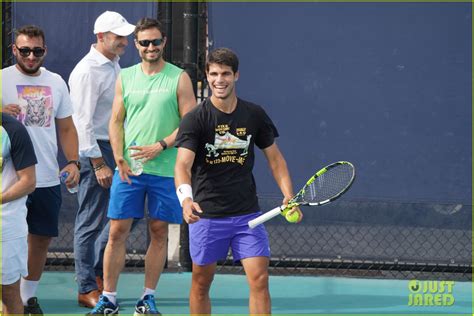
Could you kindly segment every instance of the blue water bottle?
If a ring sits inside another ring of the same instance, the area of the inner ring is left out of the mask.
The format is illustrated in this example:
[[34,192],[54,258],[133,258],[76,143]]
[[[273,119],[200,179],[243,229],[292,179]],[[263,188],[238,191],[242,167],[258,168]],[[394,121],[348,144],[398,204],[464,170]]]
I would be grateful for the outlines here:
[[[68,177],[69,176],[69,172],[65,171],[59,175],[60,181],[61,183],[65,184]],[[74,194],[78,192],[78,185],[77,185],[74,187],[70,188],[66,186],[67,190],[72,194]]]

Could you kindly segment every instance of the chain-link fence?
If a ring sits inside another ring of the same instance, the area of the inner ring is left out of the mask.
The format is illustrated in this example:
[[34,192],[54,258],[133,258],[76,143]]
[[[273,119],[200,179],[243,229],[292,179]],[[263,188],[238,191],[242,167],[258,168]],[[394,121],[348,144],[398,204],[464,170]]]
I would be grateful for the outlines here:
[[[324,207],[303,207],[304,219],[300,224],[288,224],[283,217],[278,217],[266,223],[271,245],[271,274],[320,275],[336,275],[384,278],[418,278],[461,280],[471,280],[472,252],[471,205],[448,204],[412,203],[369,201],[352,201],[340,200]],[[63,190],[63,206],[60,222],[60,236],[53,241],[48,258],[49,269],[73,269],[73,228],[76,205],[75,197]],[[142,269],[148,241],[146,222],[142,221],[129,237],[126,264],[127,269]],[[226,259],[219,263],[219,273],[243,273],[241,264],[233,262],[231,251]],[[278,204],[279,198],[260,197],[261,209],[269,209]],[[170,262],[169,267],[185,269],[190,266],[189,257],[181,255],[178,262]],[[187,249],[186,239],[181,236],[181,247]]]
[[13,64],[12,45],[12,40],[13,36],[12,34],[13,30],[12,25],[13,25],[12,16],[12,10],[13,10],[11,2],[2,2],[2,69]]
[[[69,270],[73,269],[74,263],[73,245],[74,235],[74,223],[77,210],[77,199],[76,195],[68,193],[64,186],[62,186],[62,205],[59,223],[59,236],[52,241],[49,251],[47,264],[49,270]],[[147,225],[146,220],[141,220],[130,234],[127,243],[126,268],[140,268],[144,267],[144,260],[149,240]]]
[[[471,280],[472,264],[472,250],[471,205],[387,202],[373,201],[339,201],[323,207],[304,207],[304,221],[299,224],[288,224],[283,217],[265,224],[269,233],[272,252],[271,265],[273,272],[279,274],[328,274],[372,277],[453,279],[460,280]],[[231,270],[236,268],[230,253],[227,260],[222,263],[221,271]],[[278,199],[260,199],[263,210],[278,204]]]

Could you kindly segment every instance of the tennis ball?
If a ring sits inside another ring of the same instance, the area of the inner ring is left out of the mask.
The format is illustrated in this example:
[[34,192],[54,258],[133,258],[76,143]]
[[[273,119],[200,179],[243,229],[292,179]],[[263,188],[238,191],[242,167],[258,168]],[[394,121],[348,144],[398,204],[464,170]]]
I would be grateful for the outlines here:
[[296,223],[300,219],[300,215],[299,212],[296,211],[292,213],[288,212],[287,212],[285,216],[286,220],[291,223]]

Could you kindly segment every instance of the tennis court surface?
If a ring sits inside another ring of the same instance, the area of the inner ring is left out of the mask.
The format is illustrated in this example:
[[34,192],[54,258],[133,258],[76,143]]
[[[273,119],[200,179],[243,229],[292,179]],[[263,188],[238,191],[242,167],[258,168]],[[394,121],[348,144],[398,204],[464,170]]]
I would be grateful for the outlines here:
[[[416,315],[437,314],[459,314],[472,315],[472,282],[453,282],[450,290],[439,281],[419,281],[420,289],[416,292],[409,287],[413,281],[405,280],[302,276],[271,276],[270,281],[273,314],[373,314],[377,315],[412,314]],[[77,290],[73,272],[45,272],[37,293],[44,312],[49,315],[78,315],[85,314],[90,310],[77,306]],[[245,276],[230,274],[217,274],[211,292],[213,314],[248,314],[247,304],[248,291]],[[188,297],[191,281],[191,273],[184,273],[164,273],[161,278],[156,295],[158,308],[164,315],[188,314]],[[118,299],[121,307],[119,315],[132,315],[136,300],[142,291],[143,273],[122,273],[119,280]],[[413,306],[413,298],[417,295],[415,300],[418,306]]]

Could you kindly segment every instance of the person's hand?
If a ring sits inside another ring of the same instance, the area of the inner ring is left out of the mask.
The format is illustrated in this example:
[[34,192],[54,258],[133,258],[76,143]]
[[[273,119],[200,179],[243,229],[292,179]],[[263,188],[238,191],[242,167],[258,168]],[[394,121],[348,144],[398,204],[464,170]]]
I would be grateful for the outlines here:
[[[301,222],[303,218],[303,214],[299,207],[297,206],[290,209],[287,214],[291,215],[292,214],[295,212],[298,212],[299,214],[298,219],[299,220],[294,223],[299,223]],[[291,198],[286,198],[286,196],[283,200],[283,205],[286,206],[288,205]]]
[[189,224],[195,223],[196,222],[200,220],[200,217],[194,213],[202,213],[202,211],[198,203],[194,202],[189,198],[186,198],[183,202],[182,209],[183,207],[183,219]]
[[125,181],[130,185],[131,185],[131,181],[129,177],[130,176],[134,176],[131,169],[126,160],[122,157],[116,161],[119,173],[119,175],[122,181],[125,182]]
[[2,112],[12,116],[16,117],[21,113],[21,109],[19,105],[17,104],[8,104],[4,106],[2,106]]
[[69,188],[73,188],[77,186],[79,182],[80,178],[80,173],[78,167],[74,164],[70,163],[65,166],[60,172],[60,174],[66,172],[69,174],[64,183],[65,183],[66,187]]
[[107,165],[104,165],[103,167],[96,171],[95,172],[96,177],[98,182],[100,186],[106,189],[110,188],[111,184],[112,184],[113,172]]
[[151,160],[158,156],[163,150],[161,144],[157,143],[156,144],[140,146],[131,146],[130,145],[129,150],[134,150],[134,152],[129,156],[133,159],[142,160],[143,163],[148,162],[146,161]]

